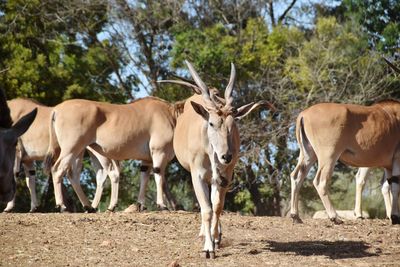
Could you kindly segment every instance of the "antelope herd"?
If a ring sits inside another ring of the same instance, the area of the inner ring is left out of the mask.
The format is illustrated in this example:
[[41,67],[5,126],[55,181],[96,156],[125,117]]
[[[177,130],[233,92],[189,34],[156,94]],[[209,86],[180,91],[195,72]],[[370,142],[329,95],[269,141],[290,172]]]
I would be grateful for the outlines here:
[[[113,211],[117,205],[120,169],[119,161],[129,159],[141,160],[140,190],[137,207],[139,211],[145,210],[145,193],[150,173],[154,174],[157,191],[157,207],[162,210],[167,209],[162,196],[166,165],[175,157],[183,167],[190,172],[195,193],[201,209],[201,224],[199,236],[204,237],[203,255],[207,258],[215,258],[215,249],[219,247],[222,236],[220,217],[226,196],[233,179],[234,168],[239,158],[240,136],[236,122],[258,107],[272,108],[267,101],[253,102],[240,107],[234,106],[233,91],[236,74],[235,67],[231,63],[231,75],[223,97],[219,97],[217,89],[207,87],[192,65],[186,61],[187,67],[195,83],[170,80],[159,81],[179,84],[192,88],[195,94],[184,101],[172,104],[155,97],[147,97],[122,105],[78,99],[68,100],[54,107],[47,107],[29,99],[15,99],[7,102],[4,91],[0,89],[0,201],[8,202],[4,212],[13,210],[15,199],[15,175],[23,164],[31,199],[31,212],[36,211],[38,206],[36,194],[34,161],[44,161],[44,169],[52,175],[56,204],[63,212],[66,208],[61,190],[63,178],[65,174],[86,211],[93,212],[97,210],[107,175],[111,180],[111,198],[108,210]],[[298,204],[300,188],[311,167],[317,162],[318,166],[313,182],[330,219],[337,224],[342,223],[330,200],[327,187],[335,165],[338,160],[348,165],[360,167],[356,177],[356,202],[354,210],[356,217],[361,217],[361,195],[369,169],[373,167],[383,168],[385,172],[382,190],[387,214],[393,224],[400,224],[399,204],[400,148],[400,101],[388,100],[365,106],[349,104],[323,103],[312,106],[299,114],[296,123],[296,137],[300,150],[297,166],[291,174],[291,203],[290,214],[294,222],[300,223]],[[80,186],[80,176],[84,151],[89,152],[96,174],[96,195],[91,203]],[[394,70],[400,73],[398,68],[388,61],[387,62]]]

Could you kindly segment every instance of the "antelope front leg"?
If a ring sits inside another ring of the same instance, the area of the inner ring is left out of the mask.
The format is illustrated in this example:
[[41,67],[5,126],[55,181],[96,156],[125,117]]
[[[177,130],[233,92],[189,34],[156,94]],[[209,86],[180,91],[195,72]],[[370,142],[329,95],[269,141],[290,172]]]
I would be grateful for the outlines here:
[[211,226],[211,233],[217,249],[219,249],[220,248],[222,235],[221,229],[220,216],[222,212],[224,206],[224,202],[227,189],[221,187],[216,184],[212,184],[211,187],[211,200],[213,208],[213,214]]
[[38,207],[36,192],[36,183],[35,170],[29,170],[29,173],[27,177],[26,178],[26,183],[28,187],[30,193],[31,199],[31,208],[29,212],[36,212]]
[[163,186],[164,182],[165,184],[165,170],[167,162],[167,157],[164,151],[162,151],[158,149],[152,149],[153,171],[157,189],[157,205],[158,209],[162,211],[164,210],[168,210],[164,202],[163,195],[164,195]]
[[203,175],[197,172],[192,172],[192,181],[195,193],[201,208],[202,226],[201,226],[204,231],[204,247],[203,249],[204,257],[209,258],[214,258],[215,256],[214,247],[214,243],[211,236],[211,227],[212,211],[210,202],[208,185],[206,183],[203,179]]
[[37,211],[38,205],[37,197],[36,192],[36,173],[35,168],[33,162],[25,162],[23,163],[26,183],[30,193],[31,201],[31,208],[29,212],[33,212]]
[[[14,165],[14,170],[13,170],[15,182],[17,185],[17,180],[18,174],[20,170],[21,160],[22,155],[20,147],[20,144],[18,144],[16,150],[16,155]],[[15,206],[16,193],[16,191],[12,200],[8,202],[3,212],[7,213],[8,212],[12,212]]]
[[356,175],[356,192],[355,205],[354,214],[356,217],[357,218],[363,218],[362,215],[362,192],[364,188],[367,176],[368,176],[369,172],[369,168],[359,168]]
[[384,199],[385,208],[386,212],[386,216],[389,220],[391,216],[392,203],[391,205],[392,200],[391,189],[389,184],[387,180],[386,179],[382,185],[381,191]]
[[17,194],[14,194],[14,196],[12,200],[7,203],[6,208],[2,211],[6,213],[8,212],[12,212],[13,209],[15,205],[15,200],[16,196],[15,195]]
[[118,201],[119,181],[120,173],[119,166],[119,162],[113,160],[112,163],[113,168],[109,172],[109,174],[111,182],[111,200],[108,209],[110,211],[114,211]]
[[138,211],[142,211],[146,210],[145,205],[145,194],[147,186],[149,180],[150,172],[150,168],[148,165],[144,165],[143,162],[140,168],[140,188],[137,203],[138,203],[137,208]]
[[400,187],[399,183],[400,181],[400,177],[398,176],[394,176],[389,179],[388,180],[389,185],[390,184],[392,196],[392,203],[391,208],[392,206],[391,213],[391,220],[393,225],[398,224],[400,224],[399,209],[399,197]]

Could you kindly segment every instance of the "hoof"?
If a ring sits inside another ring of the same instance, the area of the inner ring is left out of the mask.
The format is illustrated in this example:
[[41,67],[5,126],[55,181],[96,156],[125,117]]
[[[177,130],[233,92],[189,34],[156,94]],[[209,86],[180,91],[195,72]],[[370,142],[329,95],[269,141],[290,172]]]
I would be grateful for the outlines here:
[[362,220],[366,219],[362,216],[358,216],[360,217],[356,217],[356,220]]
[[143,204],[141,203],[137,203],[137,211],[139,212],[143,212],[147,211],[147,207]]
[[211,251],[210,253],[209,251],[209,258],[211,259],[215,259],[215,251]]
[[331,218],[330,221],[334,223],[336,225],[344,224],[343,223],[343,221],[337,217],[333,218]]
[[10,210],[3,210],[3,213],[12,213],[13,212],[12,209],[8,209]]
[[111,208],[107,208],[106,212],[113,213],[115,212],[115,207]]
[[400,224],[400,217],[396,215],[391,215],[391,219],[392,225]]
[[33,213],[38,212],[38,207],[33,207],[35,208],[31,208],[29,212],[29,213]]
[[64,213],[68,212],[67,208],[63,205],[56,205],[55,210],[61,212],[59,213]]
[[160,211],[169,211],[169,209],[165,206],[157,205],[157,210]]
[[97,209],[90,206],[85,206],[83,207],[85,211],[85,213],[96,213],[97,211]]
[[213,251],[206,250],[208,251],[203,251],[202,253],[202,257],[207,259],[211,258],[209,259],[215,259],[215,252]]
[[297,214],[291,214],[290,217],[292,218],[293,222],[294,223],[298,224],[302,224],[303,222]]

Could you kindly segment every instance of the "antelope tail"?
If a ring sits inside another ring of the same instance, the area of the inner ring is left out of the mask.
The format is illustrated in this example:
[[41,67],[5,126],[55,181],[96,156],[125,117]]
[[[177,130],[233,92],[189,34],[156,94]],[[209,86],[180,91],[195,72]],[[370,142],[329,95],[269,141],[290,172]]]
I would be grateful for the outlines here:
[[[304,125],[304,120],[301,114],[300,114],[297,119],[296,124],[296,137],[300,151],[300,157],[302,153],[304,155],[309,147],[310,147],[310,144],[305,132]],[[299,171],[303,170],[304,172],[304,163],[300,164],[300,160],[296,167],[293,171],[290,176],[293,178],[297,179]]]
[[311,145],[307,137],[304,127],[304,120],[302,116],[299,116],[296,123],[296,138],[298,142],[299,147],[304,153]]
[[44,161],[44,171],[47,175],[51,173],[51,169],[54,163],[60,152],[60,148],[56,135],[54,127],[54,124],[56,115],[54,111],[53,111],[51,115],[49,126],[49,145]]

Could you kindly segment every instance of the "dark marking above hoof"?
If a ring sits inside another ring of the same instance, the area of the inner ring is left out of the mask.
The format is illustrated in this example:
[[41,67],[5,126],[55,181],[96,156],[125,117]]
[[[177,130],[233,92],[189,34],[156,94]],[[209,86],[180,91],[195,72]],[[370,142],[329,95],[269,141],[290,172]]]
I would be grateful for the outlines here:
[[391,215],[391,219],[392,225],[400,224],[400,217],[396,215]]
[[85,213],[96,213],[97,211],[97,209],[90,206],[84,206]]
[[61,213],[67,213],[68,211],[66,207],[64,207],[66,206],[56,205],[55,210],[60,212]]
[[216,240],[215,243],[215,249],[220,249],[221,248],[221,244],[220,240]]
[[209,252],[210,259],[215,259],[215,251],[210,251],[212,252]]
[[303,222],[299,216],[300,215],[295,214],[291,214],[290,217],[292,218],[293,222],[294,223],[298,224],[302,224]]
[[214,243],[216,249],[218,249],[222,248],[222,244],[221,246],[222,240],[222,233],[219,233],[218,237],[218,241],[217,239]]
[[141,203],[137,203],[137,211],[139,212],[143,212],[147,211],[147,207],[143,204]]
[[208,259],[215,259],[215,252],[213,251],[205,250],[207,251],[202,251],[202,257]]
[[330,218],[331,223],[332,222],[336,225],[344,224],[343,223],[343,221],[337,217],[333,218]]
[[110,212],[112,213],[115,212],[115,208],[117,207],[112,207],[114,208],[106,208],[108,209],[105,211]]

